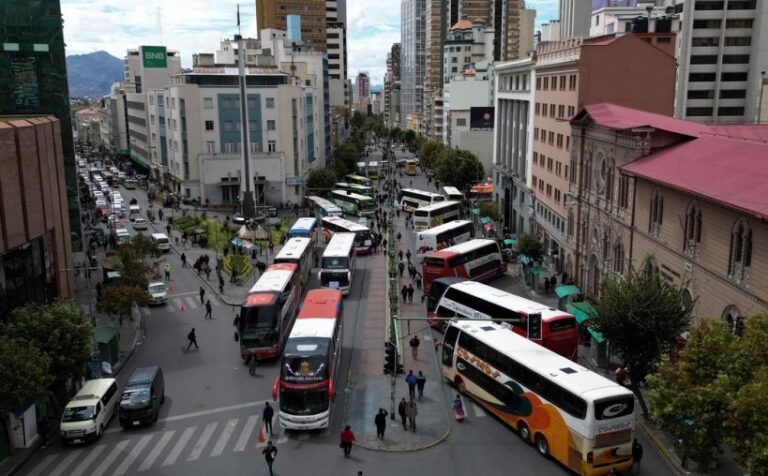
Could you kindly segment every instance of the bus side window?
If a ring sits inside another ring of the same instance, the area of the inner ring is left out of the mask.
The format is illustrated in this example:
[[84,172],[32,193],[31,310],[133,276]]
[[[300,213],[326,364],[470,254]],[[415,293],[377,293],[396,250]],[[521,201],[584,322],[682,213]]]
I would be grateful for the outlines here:
[[442,358],[443,365],[452,365],[453,355],[457,336],[459,333],[459,329],[455,327],[448,327],[445,334],[444,341],[443,349]]

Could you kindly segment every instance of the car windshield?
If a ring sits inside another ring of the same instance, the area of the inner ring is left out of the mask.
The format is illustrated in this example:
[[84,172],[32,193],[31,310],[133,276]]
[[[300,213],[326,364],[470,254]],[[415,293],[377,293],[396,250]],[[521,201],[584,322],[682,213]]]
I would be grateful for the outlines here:
[[79,407],[68,407],[64,409],[62,420],[64,422],[72,422],[87,421],[93,419],[95,411],[94,406],[83,406]]
[[121,404],[129,405],[146,403],[150,398],[150,392],[149,388],[144,387],[142,388],[128,389],[122,394],[121,399]]
[[161,284],[156,284],[158,285],[150,285],[149,288],[149,292],[153,294],[156,294],[166,292],[166,288],[165,285]]

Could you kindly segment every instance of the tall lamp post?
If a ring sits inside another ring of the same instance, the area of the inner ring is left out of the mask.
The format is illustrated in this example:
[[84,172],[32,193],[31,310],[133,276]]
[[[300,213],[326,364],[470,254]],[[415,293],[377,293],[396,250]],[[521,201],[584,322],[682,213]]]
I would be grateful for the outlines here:
[[[251,190],[249,159],[249,129],[247,106],[245,64],[246,60],[245,43],[241,35],[237,34],[235,38],[238,42],[238,67],[239,85],[242,144],[241,148],[244,164],[244,171],[245,189],[242,202],[242,213],[245,219],[251,219],[255,217],[255,205]],[[238,12],[238,28],[239,26],[239,10]]]

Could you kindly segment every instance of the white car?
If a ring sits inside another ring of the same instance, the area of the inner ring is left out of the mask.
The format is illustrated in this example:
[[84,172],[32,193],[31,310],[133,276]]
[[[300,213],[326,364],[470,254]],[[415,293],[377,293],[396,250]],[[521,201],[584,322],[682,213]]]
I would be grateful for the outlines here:
[[138,217],[134,219],[133,220],[133,228],[136,230],[147,230],[148,228],[148,220],[142,217]]
[[98,209],[99,208],[107,207],[107,204],[105,200],[103,199],[98,199],[95,201],[95,205]]
[[161,281],[157,281],[155,282],[150,282],[148,286],[148,292],[150,299],[150,305],[161,305],[167,303],[167,289],[165,283]]

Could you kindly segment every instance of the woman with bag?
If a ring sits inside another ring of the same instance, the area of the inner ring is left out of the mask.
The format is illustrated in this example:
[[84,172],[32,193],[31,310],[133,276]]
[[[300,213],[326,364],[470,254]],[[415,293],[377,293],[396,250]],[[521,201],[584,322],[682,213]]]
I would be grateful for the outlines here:
[[355,440],[355,436],[353,432],[352,433],[351,428],[348,424],[341,433],[340,436],[340,447],[343,449],[345,458],[350,456],[352,444]]

